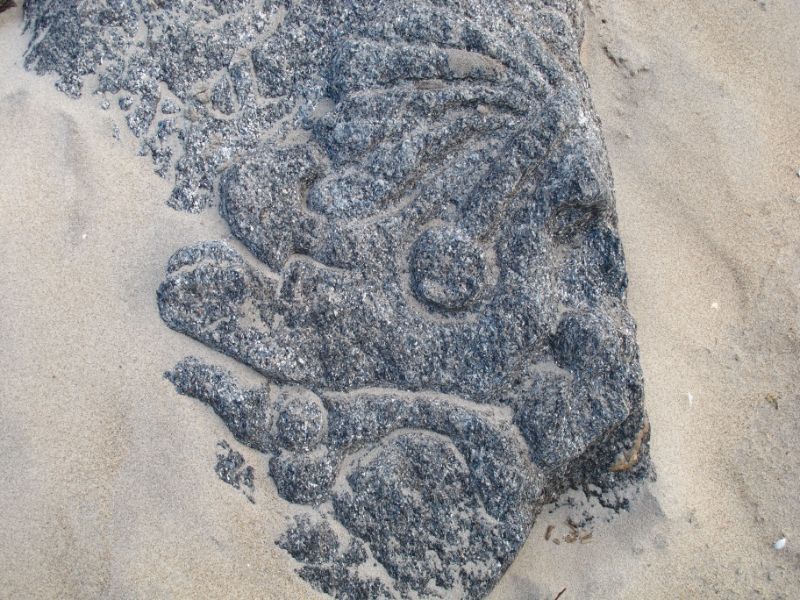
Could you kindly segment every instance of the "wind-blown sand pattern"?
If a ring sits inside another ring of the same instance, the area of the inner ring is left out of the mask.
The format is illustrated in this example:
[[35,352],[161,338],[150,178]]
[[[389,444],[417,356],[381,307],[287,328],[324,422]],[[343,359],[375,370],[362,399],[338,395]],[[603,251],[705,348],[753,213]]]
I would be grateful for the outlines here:
[[[35,78],[21,70],[20,10],[0,15],[4,174],[0,181],[4,279],[15,284],[0,291],[2,302],[3,367],[0,470],[4,479],[0,590],[12,597],[320,597],[294,571],[299,567],[319,588],[325,574],[356,584],[399,585],[371,555],[388,529],[361,545],[325,502],[321,511],[284,500],[268,472],[267,462],[303,453],[313,444],[331,447],[331,405],[355,399],[383,408],[381,395],[434,409],[437,400],[495,423],[515,418],[512,406],[476,405],[459,394],[392,388],[318,389],[265,379],[235,361],[164,327],[152,298],[168,255],[216,238],[242,256],[248,267],[276,282],[281,275],[253,256],[212,208],[193,217],[163,208],[176,180],[168,168],[165,179],[149,176],[149,159],[131,158],[141,144],[130,135],[117,95],[91,95],[96,81],[87,75],[82,99],[72,100],[52,89],[54,77]],[[793,589],[797,507],[796,407],[790,390],[797,371],[791,329],[797,298],[790,251],[773,260],[774,248],[791,248],[797,138],[789,125],[792,64],[792,10],[753,2],[672,6],[661,12],[623,0],[612,8],[593,2],[582,62],[589,68],[618,180],[623,236],[633,269],[630,302],[640,324],[658,480],[617,519],[585,522],[581,506],[543,511],[492,598],[563,598],[686,597],[780,597]],[[460,456],[451,436],[433,432],[401,440],[405,431],[384,435],[362,471],[361,484],[381,481],[380,468],[423,455]],[[171,379],[190,386],[178,373],[208,376],[240,403],[203,408],[175,394],[160,374],[178,362]],[[262,396],[268,399],[267,455],[232,440],[222,419],[240,439],[259,434],[260,419],[238,420],[225,406],[252,407]],[[437,304],[421,302],[412,289],[433,286],[407,275],[406,299],[431,319],[454,320],[452,299],[436,294]],[[469,274],[455,298],[480,311],[487,287]],[[242,465],[254,466],[253,503],[212,474],[234,483]],[[610,467],[623,468],[637,458],[646,427]],[[455,461],[447,490],[458,490],[467,472]],[[426,488],[399,468],[395,479],[408,489]],[[218,172],[200,205],[218,199]],[[234,450],[219,471],[224,437]],[[117,143],[109,137],[115,120],[122,130]],[[423,264],[432,253],[423,250],[413,262]],[[366,489],[349,483],[333,493]],[[781,551],[772,548],[779,536],[788,540]],[[258,325],[248,307],[244,325]],[[448,524],[436,518],[411,525]],[[174,137],[174,158],[184,151]],[[401,401],[392,416],[404,419]],[[359,578],[341,578],[355,568]],[[181,112],[171,112],[179,129]]]
[[647,424],[632,320],[626,311],[624,259],[615,229],[612,180],[578,55],[583,26],[574,3],[404,2],[332,3],[186,2],[164,5],[28,2],[25,14],[32,37],[25,63],[39,73],[57,72],[61,91],[78,97],[88,75],[96,75],[96,92],[127,113],[127,124],[164,176],[171,167],[173,136],[181,147],[171,205],[193,211],[202,208],[201,193],[217,199],[220,213],[252,258],[223,242],[203,242],[175,252],[157,294],[160,313],[166,324],[250,366],[267,378],[260,388],[244,391],[230,374],[193,358],[183,361],[168,375],[178,390],[212,405],[240,442],[269,455],[269,472],[282,499],[310,508],[277,543],[304,565],[298,573],[321,591],[346,599],[403,596],[481,598],[490,591],[521,547],[541,506],[567,487],[592,483],[604,492],[647,473]]

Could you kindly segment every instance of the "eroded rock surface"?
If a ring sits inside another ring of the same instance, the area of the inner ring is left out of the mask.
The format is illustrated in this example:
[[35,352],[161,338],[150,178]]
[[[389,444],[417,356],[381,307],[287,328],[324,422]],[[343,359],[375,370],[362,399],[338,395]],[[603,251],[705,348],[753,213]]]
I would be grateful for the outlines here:
[[263,387],[245,390],[225,371],[189,357],[168,374],[178,390],[210,404],[240,442],[265,453],[279,495],[298,506],[298,518],[277,543],[303,565],[297,573],[318,589],[341,598],[428,597],[479,598],[487,595],[523,544],[539,508],[566,487],[593,484],[606,490],[647,473],[647,428],[633,322],[625,306],[626,270],[615,222],[611,173],[577,54],[582,34],[578,4],[570,0],[480,0],[218,1],[204,0],[53,2],[28,0],[24,8],[33,39],[25,63],[39,72],[56,72],[60,89],[75,96],[88,88],[120,110],[163,176],[175,172],[172,206],[196,211],[215,202],[237,242],[208,241],[175,252],[157,296],[162,318],[169,326],[255,369],[265,377]]

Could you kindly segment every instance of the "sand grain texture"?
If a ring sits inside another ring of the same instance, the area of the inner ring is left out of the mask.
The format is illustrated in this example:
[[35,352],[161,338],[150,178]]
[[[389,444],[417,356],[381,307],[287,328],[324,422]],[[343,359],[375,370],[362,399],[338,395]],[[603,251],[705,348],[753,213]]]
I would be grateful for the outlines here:
[[[795,384],[798,379],[800,156],[800,6],[790,1],[714,0],[648,3],[596,0],[588,7],[584,60],[603,125],[617,186],[617,205],[630,276],[629,304],[638,324],[657,478],[627,512],[607,523],[598,518],[586,543],[567,543],[569,508],[542,515],[524,549],[491,596],[495,599],[553,598],[566,586],[563,598],[791,598],[800,584],[798,553],[800,546],[800,412]],[[257,453],[235,446],[256,469],[256,505],[212,475],[217,441],[231,436],[211,410],[176,394],[161,373],[190,352],[202,357],[212,352],[163,326],[153,298],[168,255],[178,246],[228,232],[213,210],[198,219],[163,206],[170,189],[145,159],[135,159],[132,140],[113,141],[111,118],[97,119],[97,99],[68,100],[43,79],[23,71],[19,8],[0,14],[0,256],[0,338],[0,415],[0,536],[0,597],[200,597],[319,598],[291,572],[296,564],[274,544],[290,508],[277,498]],[[249,374],[230,360],[223,364],[245,380]],[[782,535],[789,541],[780,553],[771,546]]]

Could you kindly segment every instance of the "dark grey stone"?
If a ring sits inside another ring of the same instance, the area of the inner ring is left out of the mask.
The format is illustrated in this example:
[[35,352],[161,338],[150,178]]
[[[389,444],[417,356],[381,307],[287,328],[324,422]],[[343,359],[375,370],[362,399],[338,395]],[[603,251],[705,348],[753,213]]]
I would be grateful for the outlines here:
[[179,391],[210,404],[240,442],[265,453],[278,494],[304,512],[277,543],[302,564],[298,574],[318,589],[340,598],[484,597],[515,558],[541,506],[569,487],[591,487],[605,494],[649,473],[648,432],[633,321],[625,305],[625,263],[616,227],[611,172],[578,54],[583,31],[577,0],[344,0],[340,2],[171,0],[157,5],[130,0],[55,3],[27,0],[26,17],[34,38],[25,61],[30,68],[59,75],[58,87],[75,96],[96,73],[97,90],[116,99],[160,174],[176,176],[170,205],[195,212],[216,203],[238,243],[202,242],[175,252],[156,298],[166,324],[252,368],[266,378],[263,387],[244,390],[229,373],[190,357],[168,375]]
[[285,449],[293,451],[308,451],[317,446],[321,441],[325,426],[325,417],[324,410],[319,399],[293,394],[280,399],[278,403],[278,417],[277,421],[278,439],[279,444]]
[[313,521],[308,515],[295,516],[295,524],[288,529],[278,541],[278,545],[299,561],[307,563],[320,563],[334,561],[339,548],[339,540],[326,520]]
[[246,465],[244,457],[241,453],[233,449],[225,440],[218,442],[217,462],[215,471],[220,479],[224,482],[238,490],[240,490],[251,503],[255,503],[253,495],[255,490],[254,479],[254,471],[252,466]]
[[171,115],[179,112],[179,107],[175,103],[168,99],[161,101],[161,110],[163,114]]
[[225,422],[237,440],[258,450],[264,451],[268,450],[268,434],[272,419],[269,409],[268,386],[252,390],[241,390],[230,374],[216,367],[209,367],[193,357],[188,357],[179,363],[174,370],[165,374],[168,379],[173,382],[178,392],[194,397],[210,405]]
[[228,115],[232,114],[236,110],[233,97],[233,88],[227,76],[223,76],[213,88],[211,97],[212,105],[216,110]]

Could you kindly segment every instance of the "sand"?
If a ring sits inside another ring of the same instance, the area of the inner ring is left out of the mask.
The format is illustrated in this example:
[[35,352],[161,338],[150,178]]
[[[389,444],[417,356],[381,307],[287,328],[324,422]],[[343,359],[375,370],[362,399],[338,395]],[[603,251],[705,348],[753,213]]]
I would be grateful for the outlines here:
[[[657,480],[645,486],[627,511],[610,520],[599,510],[586,543],[553,543],[570,535],[566,519],[585,510],[581,503],[543,514],[521,554],[491,596],[493,600],[552,599],[565,587],[563,598],[795,598],[800,585],[800,417],[797,396],[800,300],[800,5],[790,0],[691,0],[649,3],[633,0],[595,0],[589,3],[584,58],[616,178],[619,220],[630,272],[629,304],[638,324]],[[211,351],[163,326],[153,296],[169,256],[178,246],[228,233],[214,210],[196,218],[165,207],[169,188],[125,134],[119,142],[110,135],[117,113],[100,111],[97,97],[71,101],[53,89],[52,81],[23,71],[20,9],[0,14],[0,326],[0,507],[0,598],[167,597],[320,598],[291,572],[296,564],[272,542],[283,531],[290,507],[277,497],[260,456],[237,444],[211,410],[176,394],[161,374],[188,353],[211,358]],[[257,469],[255,505],[214,476],[216,442],[225,438]],[[214,359],[245,379],[253,375],[216,354]],[[786,548],[776,552],[772,543],[785,536]]]

